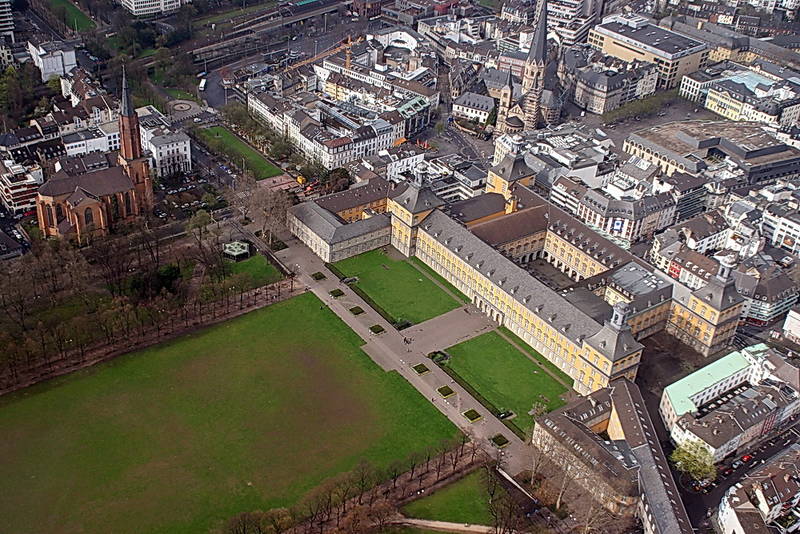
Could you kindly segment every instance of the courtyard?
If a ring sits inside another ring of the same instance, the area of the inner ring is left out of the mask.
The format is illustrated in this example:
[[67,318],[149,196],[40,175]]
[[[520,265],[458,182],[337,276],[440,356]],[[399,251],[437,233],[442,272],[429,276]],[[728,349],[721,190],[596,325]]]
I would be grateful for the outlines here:
[[0,516],[7,532],[114,533],[207,533],[238,512],[290,505],[328,478],[353,469],[362,459],[382,468],[458,435],[457,429],[397,373],[381,371],[360,348],[364,342],[312,294],[308,293],[192,334],[30,388],[0,400],[0,456]]
[[496,332],[492,331],[453,346],[446,351],[450,356],[445,365],[490,405],[486,407],[497,412],[512,411],[517,417],[503,421],[513,426],[523,434],[532,428],[533,422],[529,412],[535,403],[544,403],[549,412],[565,404],[561,397],[568,391],[567,387],[509,343]]
[[459,480],[448,485],[432,494],[416,500],[403,507],[402,513],[408,517],[418,519],[424,519],[464,524],[493,525],[493,519],[489,509],[488,500],[489,496],[484,471],[479,469]]
[[369,297],[374,303],[390,316],[396,325],[405,321],[416,324],[438,316],[459,307],[460,303],[457,299],[449,295],[428,277],[412,265],[409,260],[405,259],[394,249],[385,252],[381,248],[334,263],[334,267],[346,277],[355,277],[359,280],[353,284]]

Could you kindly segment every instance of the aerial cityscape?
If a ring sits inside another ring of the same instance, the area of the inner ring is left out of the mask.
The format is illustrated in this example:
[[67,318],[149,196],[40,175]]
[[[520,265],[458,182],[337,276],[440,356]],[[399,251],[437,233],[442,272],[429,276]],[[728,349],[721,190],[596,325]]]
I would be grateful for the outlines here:
[[451,533],[611,534],[790,534],[800,526],[800,0],[0,0],[0,534],[409,534]]

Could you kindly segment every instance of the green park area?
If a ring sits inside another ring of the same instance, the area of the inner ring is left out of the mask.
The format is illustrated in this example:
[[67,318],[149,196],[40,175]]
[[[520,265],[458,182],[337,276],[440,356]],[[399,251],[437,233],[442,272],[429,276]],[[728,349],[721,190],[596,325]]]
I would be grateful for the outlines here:
[[398,324],[406,321],[416,324],[440,315],[459,307],[459,302],[452,298],[426,276],[404,259],[396,259],[379,248],[335,263],[334,267],[345,277],[358,277],[358,282],[352,285],[369,297],[373,303],[390,317],[390,321]]
[[571,377],[521,339],[504,326],[497,329],[501,332],[527,354],[538,362],[552,374],[559,378],[564,383],[572,387],[574,381]]
[[216,531],[226,519],[241,512],[291,505],[325,480],[355,468],[363,459],[380,468],[457,436],[457,429],[398,374],[384,372],[359,348],[364,342],[310,292],[204,330],[27,389],[0,399],[0,514],[3,532],[116,533],[185,534]]
[[261,254],[257,254],[245,260],[231,263],[231,274],[233,275],[245,273],[250,276],[252,283],[252,287],[261,287],[278,281],[283,278],[281,272]]
[[426,497],[414,501],[404,507],[402,511],[407,517],[465,524],[492,525],[492,519],[488,506],[488,494],[483,474],[480,469]]
[[532,427],[532,419],[528,414],[535,402],[545,402],[548,412],[561,406],[565,403],[558,397],[568,390],[535,363],[495,332],[490,332],[446,349],[451,357],[445,364],[450,372],[469,389],[473,390],[489,409],[496,412],[513,411],[517,417],[506,421],[524,432]]
[[48,0],[51,12],[61,19],[68,28],[80,32],[92,30],[96,26],[94,22],[70,0]]
[[223,126],[215,126],[210,128],[198,129],[197,133],[209,147],[216,152],[226,155],[234,165],[241,166],[243,161],[247,169],[253,172],[257,180],[265,179],[281,174],[282,170],[271,163],[262,155],[244,142],[232,132]]

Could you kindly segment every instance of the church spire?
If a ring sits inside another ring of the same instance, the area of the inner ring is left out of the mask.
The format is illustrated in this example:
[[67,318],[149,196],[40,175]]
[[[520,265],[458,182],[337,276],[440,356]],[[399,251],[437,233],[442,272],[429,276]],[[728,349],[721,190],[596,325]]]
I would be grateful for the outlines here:
[[132,106],[125,68],[124,64],[122,67],[122,82],[121,103],[121,107],[120,114],[123,116],[130,116],[135,113],[135,111]]
[[545,63],[547,52],[547,0],[537,0],[537,6],[538,12],[534,24],[535,28],[528,56],[527,61],[541,64]]
[[142,157],[142,151],[138,116],[132,104],[125,71],[123,66],[122,79],[122,88],[120,112],[119,118],[120,144],[120,157],[126,160],[135,160]]

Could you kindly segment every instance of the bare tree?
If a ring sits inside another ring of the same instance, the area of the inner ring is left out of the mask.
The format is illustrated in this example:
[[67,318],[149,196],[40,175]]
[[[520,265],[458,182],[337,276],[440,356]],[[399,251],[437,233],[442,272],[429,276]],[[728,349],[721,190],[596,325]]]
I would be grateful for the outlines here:
[[248,219],[253,205],[251,198],[257,187],[257,182],[253,173],[248,170],[243,170],[234,181],[232,185],[225,190],[224,195],[230,207],[243,219]]
[[257,212],[261,217],[261,236],[266,236],[267,242],[271,247],[275,233],[285,228],[287,219],[287,212],[292,204],[288,193],[283,190],[275,190],[264,187],[256,187],[249,196],[250,201],[253,212]]

